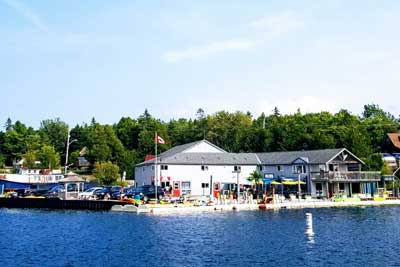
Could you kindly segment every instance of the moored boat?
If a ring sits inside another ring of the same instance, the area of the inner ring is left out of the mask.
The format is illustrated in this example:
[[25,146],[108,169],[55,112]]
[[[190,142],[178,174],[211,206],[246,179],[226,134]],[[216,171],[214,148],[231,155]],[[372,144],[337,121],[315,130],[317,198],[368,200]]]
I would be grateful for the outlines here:
[[0,174],[0,187],[4,186],[4,191],[17,190],[46,189],[58,184],[59,180],[63,179],[64,177],[61,172],[61,170],[55,170],[45,169],[41,170],[39,169],[35,169],[19,168],[15,174],[7,173]]

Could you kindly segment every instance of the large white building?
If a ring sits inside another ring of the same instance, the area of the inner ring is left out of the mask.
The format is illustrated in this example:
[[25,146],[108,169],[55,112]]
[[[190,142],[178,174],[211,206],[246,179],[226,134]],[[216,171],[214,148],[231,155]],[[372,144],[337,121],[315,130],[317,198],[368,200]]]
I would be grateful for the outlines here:
[[[198,196],[205,195],[214,195],[221,193],[225,190],[235,191],[238,176],[240,185],[251,185],[247,179],[253,171],[257,170],[257,167],[260,163],[256,154],[252,153],[229,153],[205,140],[201,140],[193,143],[177,146],[159,155],[157,164],[158,172],[158,185],[164,187],[168,187],[172,186],[172,192],[174,196],[179,196],[185,194]],[[137,185],[154,184],[155,170],[155,158],[136,165],[135,172],[135,180]]]
[[[309,193],[313,197],[320,197],[327,198],[339,193],[350,196],[354,193],[359,194],[374,194],[378,187],[381,178],[379,172],[361,172],[363,162],[353,154],[345,148],[303,151],[257,153],[229,153],[207,141],[203,140],[183,145],[177,146],[163,153],[158,156],[158,185],[168,188],[172,187],[173,196],[190,195],[197,196],[222,194],[225,190],[236,191],[237,180],[238,176],[240,185],[250,185],[248,178],[252,172],[258,171],[266,178],[265,183],[274,179],[279,181],[288,180],[296,181],[300,180],[305,183],[302,187],[302,192]],[[155,170],[155,160],[151,159],[135,166],[135,180],[138,185],[154,184]],[[286,190],[297,190],[296,186],[292,188],[287,187]]]

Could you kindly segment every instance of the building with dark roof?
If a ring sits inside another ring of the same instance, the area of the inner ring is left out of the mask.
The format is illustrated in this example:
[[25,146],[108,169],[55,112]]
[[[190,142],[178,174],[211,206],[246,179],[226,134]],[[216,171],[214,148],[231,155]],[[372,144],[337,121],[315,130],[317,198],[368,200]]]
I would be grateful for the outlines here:
[[392,153],[400,153],[400,133],[388,133],[385,138],[382,150],[385,152]]
[[[301,187],[301,192],[310,194],[314,197],[326,198],[339,193],[350,196],[354,194],[372,194],[376,191],[380,177],[380,173],[374,172],[361,172],[363,161],[345,148],[301,151],[258,153],[229,153],[205,140],[177,146],[157,156],[157,176],[155,168],[155,159],[150,159],[135,166],[135,179],[138,185],[147,184],[154,184],[156,179],[158,185],[170,189],[172,195],[179,196],[183,194],[198,195],[215,195],[226,190],[230,191],[235,190],[239,174],[240,185],[250,185],[248,178],[252,172],[257,171],[261,173],[265,179],[265,184],[272,180],[283,181],[300,181],[304,183]],[[284,187],[287,193],[298,191],[298,187]]]

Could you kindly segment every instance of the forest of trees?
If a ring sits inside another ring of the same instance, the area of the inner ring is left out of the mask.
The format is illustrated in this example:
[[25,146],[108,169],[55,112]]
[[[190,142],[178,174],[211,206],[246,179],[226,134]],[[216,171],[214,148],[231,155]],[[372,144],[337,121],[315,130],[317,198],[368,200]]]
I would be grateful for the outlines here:
[[[232,113],[223,111],[208,115],[202,109],[198,109],[195,119],[187,119],[183,118],[166,122],[155,118],[149,114],[147,110],[137,118],[123,117],[116,123],[112,125],[102,125],[93,118],[89,124],[77,125],[70,130],[71,140],[77,139],[70,144],[69,163],[73,163],[72,169],[77,166],[79,153],[84,148],[86,158],[92,166],[105,162],[111,162],[118,165],[120,172],[126,171],[128,179],[134,177],[134,165],[143,161],[145,156],[149,154],[154,154],[154,132],[157,131],[169,144],[158,146],[161,152],[166,150],[173,146],[199,140],[204,138],[230,152],[258,152],[304,150],[345,147],[367,162],[365,169],[376,169],[373,154],[379,153],[386,133],[400,131],[400,120],[393,115],[383,110],[377,105],[365,105],[361,115],[356,115],[346,110],[341,110],[335,114],[326,112],[302,114],[300,110],[295,114],[282,115],[276,107],[270,115],[262,114],[255,119],[250,113],[236,112]],[[37,130],[25,125],[21,122],[8,119],[0,133],[0,166],[12,166],[13,161],[24,158],[26,167],[33,167],[40,161],[40,168],[59,168],[65,160],[68,125],[59,119],[51,119],[42,121],[40,126]]]

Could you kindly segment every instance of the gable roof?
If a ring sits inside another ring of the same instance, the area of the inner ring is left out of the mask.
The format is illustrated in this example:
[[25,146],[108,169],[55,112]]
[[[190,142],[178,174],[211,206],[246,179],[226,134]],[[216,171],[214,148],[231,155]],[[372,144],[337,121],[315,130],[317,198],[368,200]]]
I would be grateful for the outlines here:
[[[220,153],[214,153],[220,155],[227,153],[226,151],[213,144],[206,140],[201,140],[177,146],[176,146],[158,155],[157,156],[157,160],[160,162],[166,163],[165,159],[171,158],[177,155],[182,154],[186,155],[189,154],[194,154],[198,155],[200,154],[204,154],[208,155],[213,153],[201,152],[203,153],[183,153],[186,151],[202,143],[204,143],[213,147],[222,152]],[[148,160],[136,165],[137,166],[147,165],[156,163],[155,162],[155,158]]]
[[304,158],[308,159],[308,164],[325,164],[331,161],[338,156],[341,152],[346,151],[351,155],[357,160],[363,163],[363,162],[350,152],[346,149],[342,148],[336,149],[311,150],[307,151],[295,151],[275,152],[261,153],[257,153],[257,155],[263,165],[290,165],[299,158],[304,159]]
[[396,148],[400,149],[400,133],[388,133],[387,135],[389,139]]

